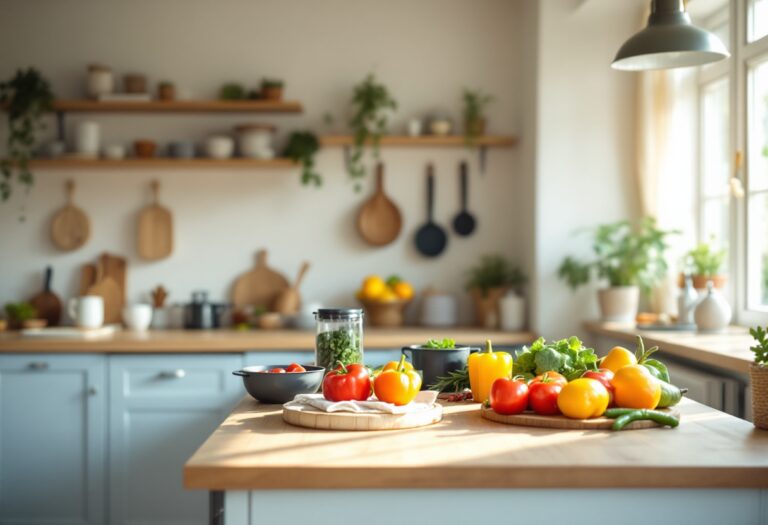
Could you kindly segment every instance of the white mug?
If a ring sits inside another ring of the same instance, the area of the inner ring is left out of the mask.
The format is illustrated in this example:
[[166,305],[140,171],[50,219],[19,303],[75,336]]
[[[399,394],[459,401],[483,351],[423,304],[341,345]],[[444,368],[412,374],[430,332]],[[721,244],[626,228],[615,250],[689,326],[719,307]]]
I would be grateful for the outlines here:
[[146,331],[150,326],[152,319],[152,307],[147,304],[134,304],[130,305],[126,305],[122,311],[122,318],[124,323],[128,329],[136,331]]
[[68,312],[79,328],[93,329],[99,328],[103,325],[104,319],[104,302],[102,297],[98,296],[83,296],[78,298],[71,298],[68,303]]

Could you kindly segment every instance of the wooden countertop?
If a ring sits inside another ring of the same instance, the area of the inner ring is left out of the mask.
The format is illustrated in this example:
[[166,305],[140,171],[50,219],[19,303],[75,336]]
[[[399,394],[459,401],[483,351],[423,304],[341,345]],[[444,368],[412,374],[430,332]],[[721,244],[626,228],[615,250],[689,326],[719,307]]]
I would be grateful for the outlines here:
[[281,420],[281,406],[260,404],[246,397],[184,466],[184,486],[190,489],[227,490],[272,489],[418,488],[638,488],[768,487],[768,431],[756,430],[752,424],[687,399],[680,404],[682,422],[678,428],[623,431],[562,431],[504,425],[481,419],[478,404],[446,404],[444,421],[429,427],[398,431],[358,432],[311,430],[291,426]]
[[[315,331],[297,330],[276,330],[272,331],[258,330],[246,331],[224,330],[157,330],[145,332],[122,331],[109,336],[92,339],[25,337],[16,332],[0,332],[0,352],[121,353],[143,353],[148,352],[189,353],[272,351],[284,351],[314,348]],[[527,344],[535,340],[536,335],[530,332],[513,332],[491,331],[473,327],[444,329],[440,328],[405,327],[396,329],[366,328],[364,336],[365,348],[398,348],[402,346],[421,343],[436,337],[450,337],[463,344],[479,344],[490,338],[497,345]]]
[[693,331],[662,331],[642,330],[631,324],[595,322],[587,322],[584,326],[588,332],[597,335],[610,337],[633,343],[634,344],[637,334],[643,337],[646,347],[657,346],[665,353],[742,374],[747,374],[749,366],[754,360],[754,354],[748,349],[755,344],[746,328],[731,326],[725,332],[713,334],[700,333]]

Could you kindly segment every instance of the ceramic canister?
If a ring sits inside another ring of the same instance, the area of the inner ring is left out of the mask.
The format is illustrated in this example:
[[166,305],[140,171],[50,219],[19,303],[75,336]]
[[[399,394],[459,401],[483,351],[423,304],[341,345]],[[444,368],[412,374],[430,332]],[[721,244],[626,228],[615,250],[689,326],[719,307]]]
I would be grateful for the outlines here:
[[710,332],[716,332],[725,329],[731,320],[732,310],[724,295],[715,288],[712,281],[707,281],[707,291],[703,298],[698,303],[695,309],[694,318],[696,324],[699,331]]

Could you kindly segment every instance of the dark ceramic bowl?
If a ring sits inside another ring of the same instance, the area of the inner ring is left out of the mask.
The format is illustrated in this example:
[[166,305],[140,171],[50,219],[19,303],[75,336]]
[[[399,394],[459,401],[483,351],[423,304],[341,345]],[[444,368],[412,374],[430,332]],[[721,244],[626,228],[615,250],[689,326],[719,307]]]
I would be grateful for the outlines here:
[[283,373],[268,373],[267,371],[274,368],[288,368],[286,364],[280,365],[248,366],[233,372],[234,375],[241,376],[246,390],[253,398],[262,403],[269,404],[282,404],[292,400],[299,394],[309,394],[316,393],[322,382],[325,370],[322,366],[303,365],[307,372]]
[[408,357],[414,368],[423,371],[422,390],[429,389],[437,382],[438,378],[446,376],[450,373],[464,368],[467,364],[468,358],[470,353],[478,350],[478,349],[463,345],[457,345],[457,347],[452,349],[437,349],[425,348],[420,345],[413,345],[411,346],[402,348],[402,353]]

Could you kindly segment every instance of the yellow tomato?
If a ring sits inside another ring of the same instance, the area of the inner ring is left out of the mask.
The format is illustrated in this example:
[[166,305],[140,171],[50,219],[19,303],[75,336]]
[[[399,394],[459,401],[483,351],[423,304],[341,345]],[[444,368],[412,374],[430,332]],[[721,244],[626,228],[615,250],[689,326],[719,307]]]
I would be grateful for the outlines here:
[[635,355],[629,350],[620,346],[613,347],[602,361],[599,368],[605,368],[610,370],[615,373],[622,367],[636,364],[637,362]]
[[608,407],[609,401],[609,395],[608,391],[603,384],[594,379],[588,378],[578,378],[566,384],[562,389],[557,399],[557,405],[560,410],[565,416],[575,419],[585,419],[598,417],[602,415]]
[[405,300],[409,300],[413,298],[414,294],[413,288],[411,284],[405,281],[398,281],[392,288],[394,292],[400,299]]
[[610,384],[614,387],[614,401],[617,407],[640,409],[654,409],[658,405],[661,395],[661,386],[659,382],[644,366],[635,364],[623,367],[616,372]]
[[382,296],[388,289],[383,279],[379,276],[373,275],[365,278],[362,285],[361,294],[365,299],[371,300],[375,300]]

